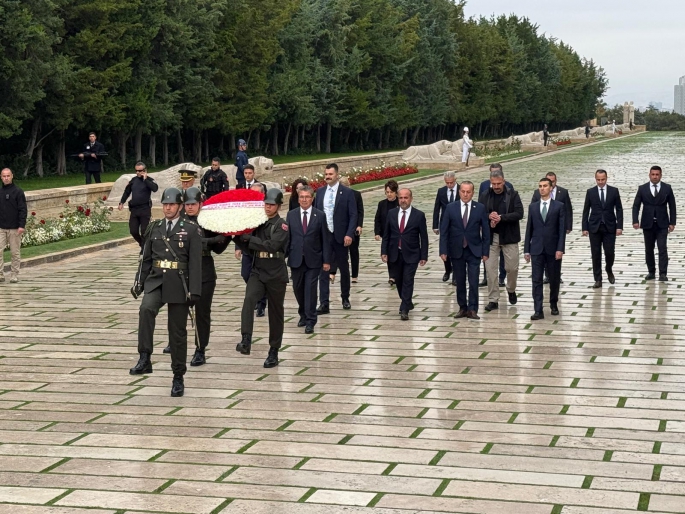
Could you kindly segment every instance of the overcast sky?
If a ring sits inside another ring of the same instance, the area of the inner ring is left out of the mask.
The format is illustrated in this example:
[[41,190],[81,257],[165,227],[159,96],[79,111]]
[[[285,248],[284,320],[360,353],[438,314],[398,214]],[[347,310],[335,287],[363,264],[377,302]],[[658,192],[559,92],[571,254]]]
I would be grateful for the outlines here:
[[674,108],[674,85],[678,83],[678,78],[685,75],[685,0],[473,0],[467,0],[466,17],[485,16],[514,13],[528,18],[539,26],[539,31],[560,39],[571,46],[582,56],[591,59],[603,67],[609,80],[609,88],[605,99],[610,106],[632,100],[636,106],[647,106],[650,101],[662,102],[664,108]]

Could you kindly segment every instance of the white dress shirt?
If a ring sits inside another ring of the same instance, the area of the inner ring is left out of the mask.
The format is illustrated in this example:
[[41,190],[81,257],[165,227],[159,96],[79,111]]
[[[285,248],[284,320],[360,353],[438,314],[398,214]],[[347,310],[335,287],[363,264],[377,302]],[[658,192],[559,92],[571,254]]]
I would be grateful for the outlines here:
[[540,201],[540,212],[542,213],[544,207],[546,206],[547,208],[547,212],[549,213],[551,203],[552,199],[550,198],[547,200],[546,201],[541,198]]
[[462,200],[461,205],[461,216],[463,220],[463,218],[465,209],[469,209],[469,214],[467,214],[468,218],[469,219],[470,219],[470,215],[471,203],[473,202],[469,201],[468,203],[464,203]]
[[399,209],[398,216],[397,221],[398,219],[398,226],[400,226],[401,221],[402,217],[402,213],[406,211],[405,220],[405,228],[406,228],[411,212],[412,207],[410,206],[405,210],[403,211],[401,207]]

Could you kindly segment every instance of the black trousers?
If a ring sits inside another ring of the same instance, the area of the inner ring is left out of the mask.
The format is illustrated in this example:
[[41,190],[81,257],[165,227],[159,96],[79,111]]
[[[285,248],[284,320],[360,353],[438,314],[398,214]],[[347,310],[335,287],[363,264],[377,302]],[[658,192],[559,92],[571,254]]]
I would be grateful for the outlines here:
[[[463,249],[462,257],[453,260],[454,278],[456,282],[456,295],[459,308],[469,310],[478,311],[478,281],[480,269],[481,258],[474,255],[468,246]],[[467,275],[468,277],[468,302],[467,299]]]
[[211,331],[211,309],[213,297],[216,285],[216,281],[202,282],[201,297],[195,307],[196,325],[196,339],[195,343],[197,348],[204,351],[208,345]]
[[589,235],[591,250],[594,280],[602,282],[602,272],[601,268],[602,262],[602,249],[603,247],[606,263],[606,272],[612,272],[615,259],[615,251],[616,233],[607,230],[606,225],[601,224],[597,232],[590,232]]
[[142,207],[135,207],[130,209],[129,228],[131,236],[136,240],[142,249],[144,243],[143,236],[149,224],[151,217],[151,208],[147,206]]
[[269,343],[270,347],[277,349],[281,348],[284,328],[284,300],[286,291],[287,283],[270,280],[266,282],[261,281],[258,275],[252,274],[247,283],[246,292],[241,315],[241,334],[246,335],[252,335],[254,324],[254,310],[259,300],[266,296],[269,306],[268,312],[269,328]]
[[96,179],[95,180],[95,183],[101,183],[101,175],[100,171],[90,171],[86,170],[85,172],[85,176],[86,184],[91,184],[92,178]]
[[305,321],[306,325],[316,326],[317,320],[317,315],[316,311],[318,298],[318,291],[317,286],[320,273],[320,268],[308,268],[304,262],[301,266],[296,268],[291,268],[291,273],[293,284],[294,293],[298,304],[298,313],[301,319]]
[[414,309],[414,305],[412,300],[414,288],[415,275],[418,267],[418,263],[406,263],[403,257],[402,251],[399,251],[399,255],[397,261],[388,264],[392,270],[391,274],[396,280],[397,291],[401,301],[399,311],[404,312],[408,312]]
[[[241,264],[241,276],[246,284],[247,284],[251,274],[253,258],[252,256],[244,252],[242,255]],[[256,307],[262,309],[262,310],[266,308],[267,300],[266,295],[257,301]]]
[[656,271],[654,248],[656,243],[658,248],[659,258],[659,274],[663,275],[667,274],[668,262],[667,240],[668,234],[667,228],[661,229],[655,225],[650,229],[644,229],[643,233],[645,248],[646,261],[648,272],[654,274]]
[[445,272],[449,274],[453,273],[452,272],[452,262],[450,258],[448,258],[444,263]]
[[[184,375],[187,369],[186,363],[187,357],[187,323],[189,308],[186,303],[169,303],[168,308],[168,324],[169,344],[171,348],[171,369],[175,375]],[[158,288],[143,295],[139,313],[138,348],[139,353],[145,352],[151,354],[153,353],[153,339],[157,315],[164,304],[162,300],[162,289]]]
[[550,294],[550,305],[555,305],[558,303],[560,284],[560,280],[561,260],[557,260],[554,254],[550,254],[542,253],[541,255],[531,255],[532,269],[532,290],[534,302],[534,312],[543,312],[544,295],[543,288],[543,274],[549,278]]
[[[344,300],[349,300],[351,284],[348,257],[348,248],[343,245],[332,240],[331,245],[332,264],[340,271],[341,298]],[[321,306],[329,306],[330,294],[330,272],[321,270],[319,278],[319,289]]]

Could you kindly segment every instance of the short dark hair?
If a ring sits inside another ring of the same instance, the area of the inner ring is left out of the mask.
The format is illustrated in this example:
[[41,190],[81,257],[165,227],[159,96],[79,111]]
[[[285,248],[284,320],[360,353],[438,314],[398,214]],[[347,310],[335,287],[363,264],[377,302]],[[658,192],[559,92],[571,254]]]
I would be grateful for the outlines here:
[[650,173],[653,170],[659,171],[659,173],[662,173],[662,168],[659,166],[655,165],[650,168]]
[[243,168],[243,170],[248,169],[255,171],[255,169],[253,165],[251,164],[246,164]]
[[147,168],[144,162],[140,161],[136,163],[134,167],[138,167],[141,166],[146,170]]
[[337,164],[335,163],[330,163],[326,165],[325,169],[334,169],[337,175],[338,172],[339,174],[339,168]]
[[606,170],[602,169],[598,169],[595,173],[595,175],[597,174],[601,174],[608,175]]
[[545,177],[541,179],[540,178],[539,182],[546,182],[551,186],[552,186],[552,182],[549,178]]
[[89,132],[89,136],[92,135],[96,136],[97,138],[97,134],[94,132]]
[[212,160],[212,162],[216,162],[220,163],[220,158],[218,157],[213,157]]
[[390,179],[392,180],[387,181],[385,185],[385,189],[389,189],[394,192],[397,193],[399,187],[397,181]]
[[492,163],[489,168],[490,172],[491,171],[494,169],[498,169],[503,171],[503,168],[501,164],[499,163]]
[[546,177],[554,177],[556,179],[557,177],[555,173],[550,171],[546,173]]

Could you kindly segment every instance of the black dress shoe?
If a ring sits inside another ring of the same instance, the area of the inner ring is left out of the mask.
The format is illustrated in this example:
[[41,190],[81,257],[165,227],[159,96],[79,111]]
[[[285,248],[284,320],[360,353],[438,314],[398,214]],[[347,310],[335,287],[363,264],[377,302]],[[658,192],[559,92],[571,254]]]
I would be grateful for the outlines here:
[[544,277],[543,280],[543,284],[549,284],[549,282],[550,282],[548,277]]
[[609,271],[607,274],[608,280],[610,284],[614,284],[615,282],[615,277],[613,273]]
[[184,394],[184,381],[182,375],[174,375],[171,392],[171,397],[182,397]]
[[505,287],[506,283],[505,285],[505,282],[501,281],[499,281],[498,285],[501,289],[501,287]]
[[406,321],[409,319],[408,312],[404,311],[400,311],[400,318],[402,321]]
[[450,273],[448,272],[447,272],[443,275],[442,280],[443,282],[447,282],[448,281],[450,277]]
[[467,316],[467,310],[465,309],[460,309],[458,313],[453,317],[458,318],[463,318]]
[[498,308],[498,303],[496,302],[490,302],[486,305],[485,310],[485,311],[489,312],[493,310],[497,310]]
[[316,312],[321,315],[324,314],[329,314],[330,312],[329,306],[327,304],[326,306],[322,305],[317,308]]
[[517,296],[515,292],[509,292],[508,295],[509,304],[514,305],[517,303]]
[[150,359],[150,354],[143,351],[140,355],[138,363],[132,368],[128,371],[132,375],[147,374],[153,372],[152,365]]
[[530,318],[532,321],[544,319],[544,313],[542,312],[535,312]]
[[265,308],[263,307],[259,307],[257,308],[256,317],[264,317],[265,315]]
[[168,345],[163,349],[163,353],[165,354],[169,354],[171,353],[171,349],[170,345]]
[[645,277],[644,276],[645,280],[654,280],[655,278],[655,274],[653,273],[648,273]]
[[564,283],[563,279],[560,278],[559,281],[560,284],[563,284]]
[[306,325],[305,330],[305,334],[310,334],[314,333],[314,327],[311,325]]
[[468,310],[467,313],[466,317],[469,319],[478,320],[480,320],[480,318],[474,310]]
[[665,274],[660,274],[659,279],[659,281],[666,282],[668,281],[667,275]]
[[593,288],[597,289],[602,287],[602,282],[600,281],[595,281],[595,282],[592,287]]
[[297,326],[300,327],[306,326],[306,320],[304,318],[300,318],[298,322]]
[[480,287],[487,287],[487,281],[488,280],[484,279],[477,285]]
[[190,366],[200,366],[205,364],[206,362],[205,355],[204,351],[203,351],[196,349],[190,363]]
[[342,302],[342,305],[343,309],[347,310],[351,309],[351,305],[348,299],[344,299]]
[[268,355],[264,363],[264,368],[272,368],[278,365],[279,363],[278,354],[278,350],[274,348],[270,348]]
[[454,279],[451,283],[452,286],[456,287],[457,285],[456,279],[455,281]]
[[237,344],[236,349],[239,352],[244,355],[250,355],[251,347],[251,335],[247,334],[243,334],[241,342]]
[[555,304],[551,304],[550,306],[551,314],[557,316],[555,315],[559,315],[559,311],[557,305]]

